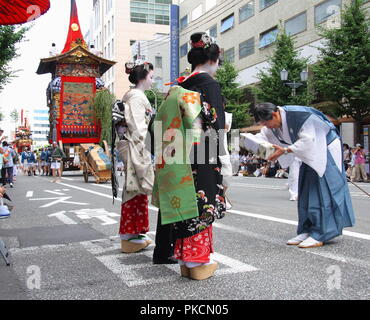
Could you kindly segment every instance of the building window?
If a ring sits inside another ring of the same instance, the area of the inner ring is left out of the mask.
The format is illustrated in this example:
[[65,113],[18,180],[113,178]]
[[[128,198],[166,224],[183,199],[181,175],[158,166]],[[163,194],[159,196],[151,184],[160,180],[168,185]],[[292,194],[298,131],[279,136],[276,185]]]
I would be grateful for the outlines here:
[[146,23],[147,23],[147,14],[140,13],[136,13],[132,12],[131,15],[131,22]]
[[279,31],[277,26],[260,34],[260,41],[259,48],[262,48],[267,46],[275,42]]
[[188,15],[184,16],[184,17],[180,19],[180,30],[181,30],[185,29],[188,25]]
[[221,21],[221,33],[225,32],[233,28],[234,26],[234,14],[231,15]]
[[169,25],[169,16],[163,15],[155,15],[155,18],[154,23],[156,24],[165,25]]
[[130,6],[131,22],[147,23],[152,24],[169,25],[170,15],[170,9],[171,1],[167,0],[146,1],[138,0],[130,1]]
[[290,19],[285,22],[285,31],[287,35],[294,35],[304,31],[307,29],[307,16],[306,12],[303,13]]
[[162,57],[160,56],[156,56],[155,59],[155,68],[162,68]]
[[315,7],[315,24],[319,24],[325,21],[331,16],[340,12],[342,1],[340,0],[328,0],[320,4]]
[[239,59],[241,59],[248,56],[253,54],[254,52],[254,37],[250,39],[243,42],[239,44]]
[[277,2],[279,1],[277,0],[260,0],[260,10],[262,10],[272,5]]
[[241,23],[253,16],[254,16],[254,1],[251,1],[239,9],[239,23]]
[[217,2],[217,0],[206,0],[205,7],[205,11],[207,12],[212,9],[212,8],[216,6]]
[[183,44],[180,48],[180,56],[181,58],[187,55],[188,51],[188,43]]
[[195,8],[192,12],[191,17],[192,17],[192,21],[193,21],[199,18],[202,14],[202,5],[199,5],[199,6]]
[[34,120],[44,120],[49,121],[49,117],[34,117]]
[[225,61],[227,61],[231,63],[233,63],[235,60],[235,51],[234,47],[229,49],[224,52],[224,57]]
[[213,26],[209,29],[209,35],[214,38],[217,38],[217,24]]

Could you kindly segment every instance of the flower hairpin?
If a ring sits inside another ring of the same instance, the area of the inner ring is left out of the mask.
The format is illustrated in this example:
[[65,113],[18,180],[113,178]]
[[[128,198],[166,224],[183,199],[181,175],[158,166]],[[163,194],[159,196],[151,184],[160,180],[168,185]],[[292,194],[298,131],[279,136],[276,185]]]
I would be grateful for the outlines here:
[[130,74],[133,70],[134,68],[138,66],[143,65],[145,70],[148,72],[150,71],[150,68],[149,63],[142,60],[137,60],[134,62],[129,62],[125,63],[125,70],[126,74]]
[[190,44],[191,48],[203,48],[205,49],[211,46],[211,44],[215,43],[215,42],[214,38],[210,37],[208,34],[204,33],[199,41],[197,42],[190,41]]

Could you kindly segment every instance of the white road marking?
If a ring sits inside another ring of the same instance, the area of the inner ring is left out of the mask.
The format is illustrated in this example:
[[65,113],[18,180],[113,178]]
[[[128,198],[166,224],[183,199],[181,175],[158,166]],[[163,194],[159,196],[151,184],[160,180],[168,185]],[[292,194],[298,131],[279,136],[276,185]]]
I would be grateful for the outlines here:
[[271,221],[288,224],[293,225],[298,225],[298,222],[296,221],[278,218],[273,217],[265,215],[260,214],[256,214],[242,211],[236,210],[228,210],[227,212],[236,214],[244,216],[256,218]]
[[92,219],[92,218],[96,218],[103,222],[101,225],[109,225],[116,224],[119,222],[111,218],[114,217],[120,217],[120,215],[114,212],[110,212],[106,211],[103,207],[98,209],[89,209],[71,210],[68,212],[72,212],[77,215],[77,217],[83,220]]
[[[132,287],[144,285],[150,285],[169,282],[178,281],[179,279],[180,268],[177,264],[169,265],[153,265],[151,261],[153,244],[143,251],[136,253],[136,256],[142,255],[148,257],[149,262],[138,264],[130,264],[131,255],[124,254],[120,252],[120,243],[118,242],[113,243],[109,240],[95,241],[88,241],[81,243],[87,251],[94,255],[95,257],[122,280],[127,286]],[[213,259],[222,265],[216,272],[218,276],[223,275],[248,272],[260,270],[252,266],[216,252],[212,257]],[[175,273],[174,275],[156,276],[149,278],[146,276],[141,276],[140,271],[150,268],[164,269],[164,267],[171,270]]]
[[[222,223],[213,223],[214,227],[234,233],[234,234],[238,233],[246,237],[261,240],[281,247],[285,247],[288,249],[294,249],[294,246],[287,246],[284,240],[279,239],[268,236],[269,235],[254,233],[254,232],[231,226],[226,225]],[[312,254],[323,257],[329,259],[344,263],[349,263],[353,265],[361,267],[370,269],[370,263],[365,260],[363,260],[347,256],[338,255],[331,252],[327,251],[323,248],[316,249],[297,249],[298,251],[303,253]]]
[[58,195],[65,196],[65,193],[58,192],[58,190],[53,191],[51,190],[44,190],[45,192]]
[[370,199],[370,197],[366,194],[362,192],[350,192],[350,195],[355,197],[359,197],[366,198]]
[[56,218],[65,224],[70,225],[74,225],[78,224],[78,223],[66,216],[64,213],[66,213],[66,211],[61,211],[56,213],[48,215],[48,217],[54,217]]
[[[228,212],[244,216],[251,217],[259,219],[271,221],[293,225],[297,226],[298,222],[296,221],[285,219],[278,218],[266,215],[258,214],[251,213],[237,210],[228,210]],[[72,188],[104,197],[112,199],[112,196],[98,192],[79,187],[62,183],[59,183],[59,184]],[[349,231],[344,230],[343,233],[344,235],[352,237],[361,239],[370,240],[370,235],[366,234]],[[150,209],[154,211],[158,211],[158,208],[152,207],[154,206],[149,206],[149,210]],[[119,201],[122,201],[120,197],[119,197],[115,200]]]
[[[112,195],[108,195],[103,193],[91,190],[76,186],[63,183],[59,183],[57,184],[62,185],[79,190],[90,193],[104,197],[112,199],[113,197]],[[115,200],[118,201],[122,201],[120,196]]]
[[[98,184],[92,184],[92,185],[103,188],[108,189],[110,189],[111,191],[112,187],[110,186]],[[118,191],[122,192],[123,190],[123,188],[119,188]]]
[[287,187],[276,186],[272,185],[266,185],[254,184],[236,183],[232,183],[230,187],[241,187],[257,189],[262,189],[279,190],[287,190]]
[[27,191],[26,196],[28,198],[33,197],[33,195],[34,191]]
[[44,208],[49,207],[55,205],[59,203],[71,204],[80,205],[88,205],[88,203],[82,203],[78,202],[66,201],[71,198],[73,197],[71,196],[67,196],[69,197],[62,197],[46,198],[42,198],[30,199],[30,201],[34,201],[51,200],[55,200],[40,207],[40,208]]

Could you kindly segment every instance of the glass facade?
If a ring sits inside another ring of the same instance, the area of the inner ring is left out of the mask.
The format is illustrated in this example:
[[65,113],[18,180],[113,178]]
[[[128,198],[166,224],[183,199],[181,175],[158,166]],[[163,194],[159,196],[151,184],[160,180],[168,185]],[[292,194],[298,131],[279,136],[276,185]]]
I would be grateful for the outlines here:
[[170,5],[172,4],[172,0],[135,0],[130,2],[130,12],[131,22],[135,22],[142,23],[152,24],[169,25],[170,21]]

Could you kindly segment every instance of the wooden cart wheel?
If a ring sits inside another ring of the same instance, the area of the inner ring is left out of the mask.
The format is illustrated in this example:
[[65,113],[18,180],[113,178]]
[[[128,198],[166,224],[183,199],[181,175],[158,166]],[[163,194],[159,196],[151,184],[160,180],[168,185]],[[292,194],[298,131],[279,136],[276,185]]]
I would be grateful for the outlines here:
[[83,168],[83,174],[85,183],[88,183],[88,177],[89,173],[86,165],[84,165]]

